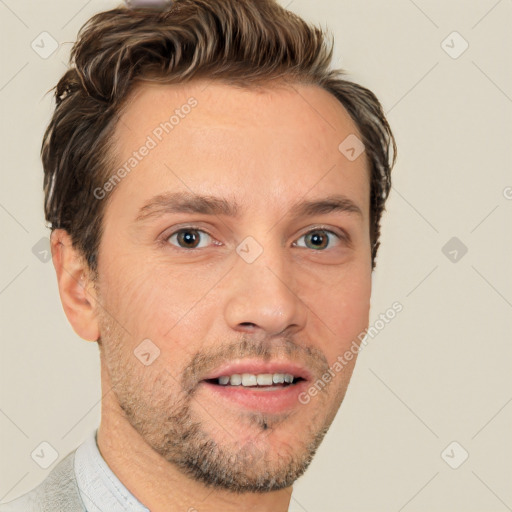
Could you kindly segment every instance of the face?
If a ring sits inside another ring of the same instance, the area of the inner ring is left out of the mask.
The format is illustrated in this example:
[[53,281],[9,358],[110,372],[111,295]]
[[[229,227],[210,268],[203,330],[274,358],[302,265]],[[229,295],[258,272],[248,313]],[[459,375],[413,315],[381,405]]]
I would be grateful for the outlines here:
[[264,492],[290,486],[306,469],[343,400],[355,362],[355,356],[339,370],[338,361],[368,325],[371,287],[371,251],[369,233],[369,179],[365,154],[350,162],[337,148],[345,138],[359,131],[335,97],[315,86],[303,86],[241,89],[219,83],[196,82],[185,85],[141,85],[135,90],[120,119],[115,134],[118,161],[117,178],[101,189],[111,191],[106,203],[99,253],[96,314],[100,329],[102,376],[114,392],[107,395],[113,413],[133,427],[149,446],[188,475],[204,483],[239,492]]

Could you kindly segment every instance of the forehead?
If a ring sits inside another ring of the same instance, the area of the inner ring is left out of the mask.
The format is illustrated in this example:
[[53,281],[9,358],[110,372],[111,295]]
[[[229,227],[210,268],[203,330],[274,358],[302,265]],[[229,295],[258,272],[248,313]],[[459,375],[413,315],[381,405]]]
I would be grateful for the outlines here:
[[[247,121],[254,122],[255,113],[264,125],[269,121],[274,121],[274,116],[265,108],[270,106],[277,110],[292,110],[299,107],[305,117],[320,116],[325,124],[337,129],[340,115],[351,123],[351,118],[341,104],[331,93],[316,85],[280,80],[269,82],[250,84],[232,84],[224,80],[195,79],[188,82],[176,84],[146,81],[141,81],[135,84],[129,95],[128,108],[124,109],[125,120],[130,120],[130,112],[138,108],[147,108],[159,103],[161,107],[173,107],[184,102],[192,96],[201,101],[200,115],[204,121],[213,116],[215,123],[228,118],[230,123],[233,117],[239,118],[240,122]],[[353,121],[352,128],[357,129]],[[281,120],[286,123],[287,117]]]
[[[134,165],[116,188],[113,201],[117,196],[146,197],[167,191],[190,191],[241,198],[241,203],[249,204],[259,197],[261,208],[264,201],[287,202],[286,198],[315,197],[339,192],[352,197],[366,214],[369,203],[369,184],[366,154],[351,162],[337,148],[350,135],[360,136],[358,128],[340,102],[331,94],[317,86],[293,84],[284,84],[261,87],[239,87],[219,82],[195,81],[178,85],[142,83],[134,89],[121,114],[115,130],[116,159],[120,167],[133,160]],[[141,151],[145,146],[151,149]]]

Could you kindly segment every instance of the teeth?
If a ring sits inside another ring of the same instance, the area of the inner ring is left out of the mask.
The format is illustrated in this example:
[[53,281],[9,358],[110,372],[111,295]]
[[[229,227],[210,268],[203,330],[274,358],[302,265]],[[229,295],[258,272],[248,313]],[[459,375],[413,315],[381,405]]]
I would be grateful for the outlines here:
[[242,385],[245,386],[253,386],[257,385],[257,377],[256,375],[248,374],[244,374],[246,373],[242,374]]
[[273,384],[281,384],[285,383],[292,384],[295,378],[292,374],[277,373],[271,374],[251,374],[246,373],[242,374],[234,374],[230,376],[222,376],[218,378],[218,384],[222,385],[243,386],[249,387],[260,386],[270,386]]
[[273,381],[273,377],[272,374],[261,374],[257,375],[257,384],[260,385],[272,385]]
[[284,374],[274,374],[273,377],[273,383],[284,383]]
[[238,374],[235,374],[230,377],[230,381],[231,385],[238,385],[242,384],[242,376]]

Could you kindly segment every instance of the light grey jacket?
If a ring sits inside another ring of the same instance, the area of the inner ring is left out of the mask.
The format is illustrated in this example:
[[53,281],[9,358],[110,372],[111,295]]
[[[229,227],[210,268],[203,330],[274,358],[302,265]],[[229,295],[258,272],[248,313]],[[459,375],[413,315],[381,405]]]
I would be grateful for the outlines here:
[[80,495],[75,475],[74,466],[75,449],[58,463],[41,484],[26,494],[6,504],[0,504],[0,512],[87,512]]

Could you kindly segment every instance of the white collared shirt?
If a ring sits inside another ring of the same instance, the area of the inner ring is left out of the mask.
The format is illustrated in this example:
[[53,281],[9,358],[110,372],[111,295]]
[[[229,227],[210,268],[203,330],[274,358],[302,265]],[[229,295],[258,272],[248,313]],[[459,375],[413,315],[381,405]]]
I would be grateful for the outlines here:
[[96,439],[97,429],[76,449],[74,467],[77,483],[81,497],[88,512],[126,512],[151,512],[134,497],[115,475],[104,460],[98,448]]

